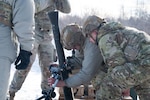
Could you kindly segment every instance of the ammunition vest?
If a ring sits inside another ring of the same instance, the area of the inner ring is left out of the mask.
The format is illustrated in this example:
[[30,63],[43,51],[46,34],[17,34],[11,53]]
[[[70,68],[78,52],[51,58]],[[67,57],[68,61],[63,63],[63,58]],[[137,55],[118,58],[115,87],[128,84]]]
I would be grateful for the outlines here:
[[0,23],[2,23],[9,26],[12,26],[12,10],[11,5],[3,1],[0,1]]

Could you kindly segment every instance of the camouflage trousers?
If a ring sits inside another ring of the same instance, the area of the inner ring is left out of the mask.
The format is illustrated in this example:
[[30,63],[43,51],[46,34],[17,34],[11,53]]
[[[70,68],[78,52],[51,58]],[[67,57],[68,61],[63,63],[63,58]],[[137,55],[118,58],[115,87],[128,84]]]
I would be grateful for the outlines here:
[[47,80],[49,76],[50,78],[50,73],[49,68],[50,64],[54,62],[54,59],[56,59],[56,55],[55,52],[56,54],[54,47],[50,38],[46,38],[40,39],[36,38],[34,45],[34,47],[32,51],[32,55],[30,59],[30,63],[27,69],[25,70],[16,70],[12,81],[10,86],[9,89],[10,92],[16,92],[20,89],[26,78],[35,60],[36,56],[37,53],[38,55],[40,68],[41,70],[41,75],[42,77],[41,82],[41,86],[42,90],[49,88]]
[[125,66],[118,66],[112,69],[103,80],[99,84],[99,88],[96,92],[96,100],[121,100],[122,91],[128,88],[129,88],[133,87],[139,96],[140,98],[140,100],[149,100],[150,98],[150,67],[148,64],[147,66],[143,65],[138,65],[130,63],[127,63],[123,65]]

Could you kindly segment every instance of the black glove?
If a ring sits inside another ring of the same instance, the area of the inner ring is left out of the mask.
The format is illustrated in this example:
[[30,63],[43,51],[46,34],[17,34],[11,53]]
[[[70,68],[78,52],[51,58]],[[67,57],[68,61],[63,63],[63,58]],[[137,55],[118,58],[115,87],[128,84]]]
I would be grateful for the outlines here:
[[15,62],[16,68],[15,66],[16,69],[21,70],[26,69],[28,67],[30,60],[30,56],[33,54],[31,52],[23,50],[20,50],[19,56],[17,58]]
[[73,57],[69,56],[70,57],[67,57],[66,61],[67,67],[71,67],[69,68],[74,69],[75,65],[74,67],[74,62]]
[[79,59],[75,57],[69,56],[68,58],[67,56],[66,63],[68,67],[71,67],[71,69],[75,69],[73,68],[77,69],[82,67],[82,63]]

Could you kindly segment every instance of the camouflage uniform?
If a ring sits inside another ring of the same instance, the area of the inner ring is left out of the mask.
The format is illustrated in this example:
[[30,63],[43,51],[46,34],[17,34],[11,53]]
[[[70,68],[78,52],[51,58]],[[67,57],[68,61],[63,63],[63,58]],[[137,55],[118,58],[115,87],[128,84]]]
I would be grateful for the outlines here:
[[[68,24],[63,30],[61,35],[62,37],[62,41],[64,48],[68,49],[69,50],[74,48],[74,46],[79,45],[80,47],[80,49],[75,48],[76,50],[74,59],[70,59],[71,65],[76,67],[79,66],[80,70],[74,75],[73,75],[67,79],[65,81],[67,85],[67,86],[71,87],[75,87],[80,86],[80,85],[89,83],[93,77],[95,77],[97,73],[102,74],[100,77],[102,76],[103,77],[105,73],[103,70],[104,67],[101,65],[103,61],[102,56],[98,47],[98,46],[92,43],[87,39],[89,38],[84,37],[84,36],[80,28],[77,24]],[[93,94],[89,94],[90,96]],[[102,79],[101,77],[100,79]],[[100,69],[102,70],[99,70]]]
[[[96,90],[96,94],[98,98],[99,92],[98,92],[100,84],[104,78],[107,74],[107,66],[104,64],[102,56],[99,49],[97,45],[96,45],[90,41],[89,40],[87,36],[85,42],[84,39],[81,39],[82,33],[75,27],[77,26],[73,24],[69,24],[71,25],[66,26],[63,31],[62,34],[62,39],[64,47],[69,50],[72,48],[75,48],[72,46],[79,45],[81,46],[79,53],[76,57],[77,58],[81,57],[79,55],[79,54],[82,55],[82,59],[80,59],[80,64],[81,63],[82,63],[81,67],[82,67],[80,71],[71,77],[65,80],[67,86],[74,87],[82,84],[86,84],[88,82],[92,79],[92,84]],[[78,60],[72,59],[71,60],[72,64],[74,65],[79,62],[75,62]],[[100,22],[104,22],[104,20],[100,20]],[[89,31],[91,27],[88,27],[88,31]],[[91,25],[93,29],[94,27],[96,27]],[[124,99],[127,100],[132,100],[130,99]],[[95,52],[93,53],[91,55],[91,52]],[[79,49],[75,50],[78,51],[78,50]],[[91,76],[88,76],[89,74]],[[98,24],[99,26],[99,23]],[[88,75],[87,74],[88,72]]]
[[67,0],[57,1],[59,0],[34,0],[35,2],[36,7],[35,20],[35,38],[34,47],[32,51],[31,61],[30,64],[26,70],[16,70],[16,72],[15,73],[9,89],[10,94],[13,94],[19,90],[20,90],[21,87],[31,68],[31,67],[35,60],[36,56],[36,54],[38,54],[40,69],[41,67],[41,72],[42,76],[41,85],[42,90],[48,89],[49,88],[47,80],[50,75],[49,67],[51,63],[53,63],[56,59],[56,53],[54,47],[54,46],[52,43],[52,30],[50,22],[48,17],[47,12],[54,11],[55,9],[59,10],[64,13],[69,13],[70,11],[70,6]]
[[97,100],[120,100],[121,95],[121,91],[128,88],[135,87],[134,88],[139,96],[140,96],[140,100],[149,100],[150,98],[150,47],[150,36],[144,32],[129,27],[125,27],[120,24],[115,22],[111,22],[101,27],[100,28],[98,32],[99,33],[98,38],[98,42],[100,50],[103,56],[104,60],[108,67],[109,68],[107,76],[104,79],[100,84],[98,92],[99,92],[99,94],[97,98]]

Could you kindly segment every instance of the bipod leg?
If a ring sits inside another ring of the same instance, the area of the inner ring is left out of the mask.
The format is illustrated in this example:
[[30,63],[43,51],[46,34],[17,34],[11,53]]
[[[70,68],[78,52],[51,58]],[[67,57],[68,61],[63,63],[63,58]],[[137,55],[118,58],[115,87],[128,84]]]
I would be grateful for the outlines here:
[[45,100],[51,100],[53,99],[49,96],[46,96]]

